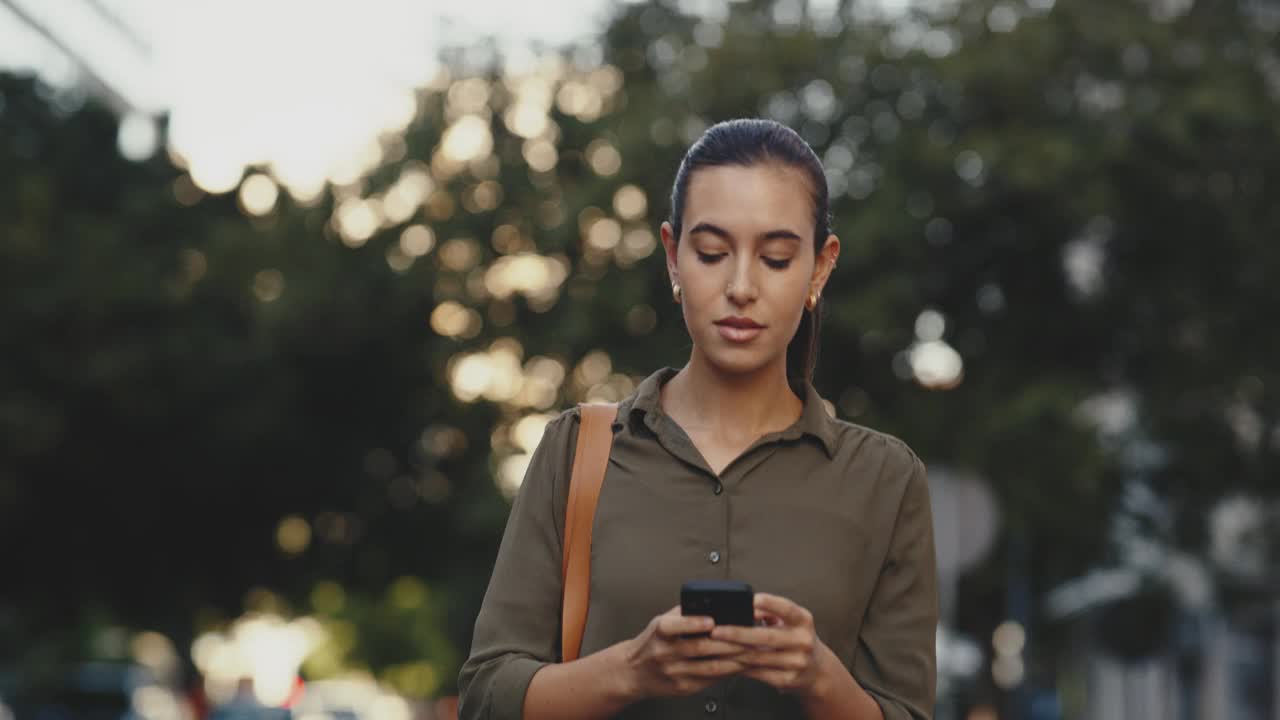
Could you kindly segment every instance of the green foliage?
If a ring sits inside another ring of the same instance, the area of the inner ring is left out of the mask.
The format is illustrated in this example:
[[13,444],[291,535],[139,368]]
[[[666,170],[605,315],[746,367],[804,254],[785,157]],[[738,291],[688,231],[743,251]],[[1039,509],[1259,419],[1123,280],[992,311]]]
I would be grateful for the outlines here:
[[378,669],[381,680],[408,697],[429,697],[451,683],[460,665],[457,652],[444,633],[445,621],[442,604],[434,592],[418,578],[406,576],[394,581],[380,597],[347,594],[338,583],[327,581],[318,582],[310,594],[310,608],[326,631],[327,641],[308,658],[303,670],[308,680],[335,677],[356,669]]

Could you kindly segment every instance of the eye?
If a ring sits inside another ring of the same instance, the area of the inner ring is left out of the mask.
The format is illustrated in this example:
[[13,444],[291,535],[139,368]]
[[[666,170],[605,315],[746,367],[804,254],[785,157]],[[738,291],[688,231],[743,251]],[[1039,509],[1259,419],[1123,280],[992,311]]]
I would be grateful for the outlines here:
[[700,261],[705,264],[713,264],[725,257],[726,253],[705,253],[698,250],[697,256]]
[[766,257],[762,259],[768,267],[778,270],[782,270],[788,268],[792,261],[790,258],[770,258]]

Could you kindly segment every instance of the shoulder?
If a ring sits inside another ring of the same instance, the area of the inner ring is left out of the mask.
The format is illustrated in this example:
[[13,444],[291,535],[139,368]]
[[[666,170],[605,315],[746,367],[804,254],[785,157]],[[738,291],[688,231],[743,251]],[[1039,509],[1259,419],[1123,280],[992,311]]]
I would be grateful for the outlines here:
[[[583,408],[579,405],[573,405],[552,416],[545,427],[544,438],[549,436],[554,437],[566,436],[575,437],[583,419]],[[616,415],[618,406],[613,404],[612,414]]]
[[570,466],[575,446],[576,446],[580,428],[583,423],[583,408],[577,404],[557,413],[549,419],[544,427],[538,446],[540,454],[551,455],[562,458]]
[[558,435],[567,433],[574,434],[582,419],[581,406],[573,405],[552,415],[546,425],[545,433]]
[[581,409],[578,405],[574,405],[555,414],[548,422],[547,429],[557,428],[557,429],[574,427],[580,421],[581,417]]
[[551,501],[557,524],[561,524],[562,510],[567,493],[569,478],[572,470],[574,450],[578,435],[579,409],[575,406],[552,415],[547,421],[531,455],[527,457],[519,487],[517,506],[521,505],[520,498],[526,498],[525,503],[533,507],[541,506],[541,500]]
[[849,422],[836,420],[839,427],[837,460],[844,462],[849,481],[869,484],[869,494],[861,497],[863,502],[892,520],[891,534],[911,538],[931,535],[932,528],[930,492],[925,464],[911,447],[898,437]]
[[[576,427],[582,420],[583,409],[581,405],[576,404],[557,413],[548,421],[547,428],[549,430],[553,428],[562,429],[570,429]],[[618,402],[611,404],[612,413],[619,414],[621,406]],[[588,409],[594,406],[588,405]]]
[[926,471],[924,463],[913,449],[903,440],[893,435],[841,419],[830,418],[834,440],[835,459],[846,464],[856,464],[865,468],[879,468],[881,477],[896,479],[908,484],[914,480],[924,481]]

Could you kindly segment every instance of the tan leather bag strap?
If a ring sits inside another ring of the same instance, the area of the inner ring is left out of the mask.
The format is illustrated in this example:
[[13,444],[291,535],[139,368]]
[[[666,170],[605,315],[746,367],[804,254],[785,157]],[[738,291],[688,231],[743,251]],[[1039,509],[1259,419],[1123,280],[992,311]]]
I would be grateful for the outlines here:
[[579,657],[589,602],[590,556],[593,520],[613,441],[612,424],[617,416],[617,406],[613,404],[580,404],[581,419],[570,483],[565,519],[562,573],[564,592],[562,604],[562,662],[569,662]]

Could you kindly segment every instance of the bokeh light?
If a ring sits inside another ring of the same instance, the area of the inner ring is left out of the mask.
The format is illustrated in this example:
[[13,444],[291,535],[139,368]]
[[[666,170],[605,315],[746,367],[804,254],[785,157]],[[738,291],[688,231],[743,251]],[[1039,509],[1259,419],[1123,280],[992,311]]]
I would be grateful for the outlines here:
[[1015,621],[1010,620],[1002,623],[993,631],[992,644],[998,655],[1016,655],[1022,653],[1026,640],[1025,630],[1021,624]]
[[281,551],[289,555],[297,555],[305,551],[310,544],[311,538],[311,528],[305,519],[295,514],[282,519],[277,527],[276,538],[277,544]]
[[923,342],[929,342],[941,340],[946,328],[946,321],[944,316],[936,310],[929,309],[922,312],[917,318],[915,325],[915,331],[917,339]]
[[270,213],[274,208],[278,199],[278,189],[276,184],[269,176],[259,173],[255,173],[245,178],[240,187],[239,196],[239,202],[244,211],[252,215],[261,216]]
[[182,669],[182,661],[172,641],[160,632],[145,631],[135,634],[130,644],[130,653],[135,662],[149,670],[157,680],[163,683],[172,683],[179,680]]
[[487,291],[496,298],[505,299],[518,292],[532,301],[553,301],[569,274],[567,261],[562,258],[552,258],[530,253],[521,253],[498,258],[490,265],[484,276],[484,281]]
[[369,240],[378,229],[381,221],[376,205],[371,201],[359,198],[350,198],[343,201],[337,206],[334,216],[336,227],[344,243],[348,246],[354,248],[362,246]]
[[437,305],[430,317],[430,323],[433,330],[438,334],[446,337],[457,338],[473,337],[478,334],[482,326],[482,320],[479,313],[454,301],[446,301]]
[[611,250],[617,246],[622,238],[622,229],[620,223],[612,218],[600,218],[591,223],[586,238],[589,245],[598,250]]
[[530,461],[530,455],[523,453],[518,453],[502,459],[498,464],[498,470],[495,476],[495,482],[502,495],[508,499],[514,498],[522,483]]
[[257,699],[268,706],[281,706],[291,694],[295,678],[307,654],[321,643],[325,636],[321,625],[313,618],[302,618],[290,621],[276,615],[252,613],[235,621],[226,632],[208,632],[197,637],[192,646],[192,658],[205,680],[205,692],[213,702],[222,703],[230,700],[241,678],[251,678]]
[[494,402],[502,403],[513,401],[520,393],[524,380],[521,358],[523,352],[518,342],[509,338],[501,338],[494,341],[487,352],[463,354],[450,360],[449,375],[450,383],[455,396],[465,402],[473,402],[482,398]]
[[534,413],[525,416],[515,423],[511,431],[513,443],[525,453],[532,453],[539,443],[552,416],[545,413]]
[[437,254],[442,266],[446,269],[455,272],[465,272],[476,266],[480,260],[480,248],[477,242],[470,238],[453,238],[442,244]]
[[[950,344],[940,339],[916,342],[905,354],[911,376],[923,387],[936,390],[945,390],[954,388],[963,380],[964,370],[963,358]],[[941,333],[941,326],[931,326],[926,322],[925,330],[926,334]]]
[[622,165],[622,157],[616,147],[607,141],[602,139],[594,141],[587,146],[585,153],[588,164],[597,175],[608,177],[618,173]]
[[493,139],[487,121],[476,115],[464,115],[456,121],[445,131],[441,143],[441,150],[447,159],[456,163],[462,163],[485,156],[492,150]]
[[613,199],[613,207],[618,216],[625,220],[638,220],[643,218],[647,211],[647,200],[643,191],[638,186],[629,184],[621,187],[615,192]]
[[417,163],[407,164],[402,170],[399,178],[386,192],[382,199],[382,206],[388,222],[395,224],[409,221],[434,190],[434,184],[425,166]]
[[435,244],[435,237],[432,229],[424,225],[411,225],[402,231],[399,242],[400,250],[407,256],[413,258],[420,257],[430,252]]
[[279,299],[283,294],[285,287],[285,281],[283,273],[276,269],[265,269],[258,272],[254,277],[253,288],[254,295],[263,303],[270,303]]
[[1009,690],[1014,688],[1022,683],[1025,673],[1025,667],[1022,658],[1018,656],[999,656],[992,662],[992,677],[996,685],[1002,689]]
[[244,171],[244,166],[226,159],[208,158],[196,162],[192,162],[188,169],[191,178],[195,185],[205,192],[211,194],[223,194],[236,188],[240,181]]
[[558,161],[558,151],[553,143],[544,139],[533,139],[525,142],[522,147],[522,154],[529,167],[538,172],[547,172],[553,169]]
[[615,257],[620,266],[627,267],[651,255],[657,247],[657,239],[651,230],[645,226],[639,226],[626,231],[622,238],[622,242],[615,250]]
[[389,268],[394,272],[398,274],[402,274],[406,272],[413,266],[415,258],[405,253],[399,244],[386,246],[385,254],[385,258]]
[[136,162],[141,162],[153,156],[158,148],[160,138],[155,120],[147,115],[135,112],[127,115],[120,121],[117,144],[121,155],[127,159]]
[[524,382],[515,402],[520,406],[544,410],[555,404],[567,372],[564,364],[557,359],[541,356],[534,356],[527,361],[524,368]]

